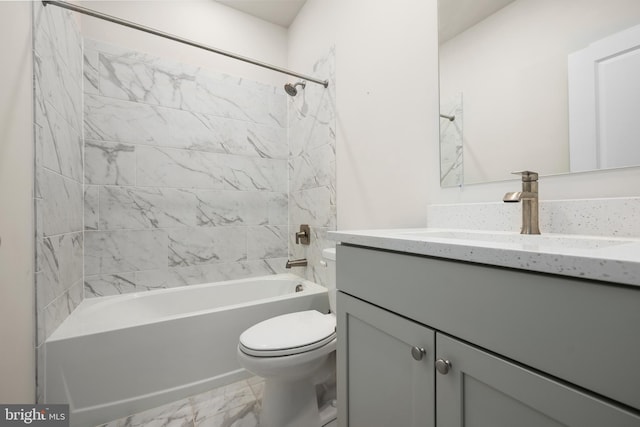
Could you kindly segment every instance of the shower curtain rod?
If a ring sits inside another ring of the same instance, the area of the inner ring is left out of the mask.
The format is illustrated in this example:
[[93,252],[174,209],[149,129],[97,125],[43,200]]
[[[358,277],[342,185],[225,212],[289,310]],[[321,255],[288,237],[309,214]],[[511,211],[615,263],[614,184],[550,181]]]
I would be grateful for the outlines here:
[[53,0],[41,0],[45,7],[49,4],[57,6],[93,17],[131,28],[175,41],[181,43],[205,50],[255,65],[292,76],[300,78],[321,85],[326,88],[329,84],[328,80],[321,80],[289,70],[219,49],[205,45],[180,37],[141,25],[83,7],[74,5],[63,1]]

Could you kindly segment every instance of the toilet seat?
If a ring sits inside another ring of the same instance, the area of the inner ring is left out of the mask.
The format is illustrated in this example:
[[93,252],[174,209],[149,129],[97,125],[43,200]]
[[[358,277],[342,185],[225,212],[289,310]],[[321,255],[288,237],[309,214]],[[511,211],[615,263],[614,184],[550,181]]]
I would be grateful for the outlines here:
[[322,347],[334,340],[336,336],[336,321],[334,316],[329,314],[323,314],[315,310],[291,313],[268,319],[253,326],[241,334],[239,347],[242,352],[251,356],[264,357],[272,357],[293,355],[311,351]]

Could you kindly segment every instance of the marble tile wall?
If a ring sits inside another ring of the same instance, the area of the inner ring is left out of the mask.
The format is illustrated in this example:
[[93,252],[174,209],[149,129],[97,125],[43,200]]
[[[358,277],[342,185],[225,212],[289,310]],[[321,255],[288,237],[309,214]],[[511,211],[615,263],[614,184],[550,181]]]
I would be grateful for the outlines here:
[[[299,90],[297,95],[288,99],[289,115],[288,119],[289,139],[289,223],[292,229],[289,239],[290,254],[291,258],[308,258],[308,266],[304,272],[295,267],[294,272],[303,275],[308,279],[324,285],[327,283],[327,269],[320,264],[323,248],[336,246],[334,242],[326,238],[327,231],[335,230],[337,210],[336,201],[336,190],[335,73],[335,47],[314,65],[311,75],[329,79],[330,84],[327,88],[309,82],[304,90]],[[294,231],[298,231],[301,224],[309,224],[311,229],[311,242],[309,246],[295,245]]]
[[85,297],[99,296],[284,272],[288,249],[288,220],[289,200],[287,122],[287,100],[283,89],[212,72],[91,40],[84,40],[84,86],[85,186],[84,190],[85,256]]
[[44,354],[42,343],[83,299],[83,181],[82,126],[82,43],[77,23],[68,11],[52,6],[44,7],[41,2],[33,2],[34,66],[34,87],[35,181],[34,196],[36,224],[36,269],[37,365],[38,402],[42,402],[42,381],[44,377]]
[[462,93],[448,100],[441,103],[440,109],[440,113],[454,118],[454,121],[441,117],[440,120],[440,178],[442,187],[454,187],[463,185],[464,181],[463,154],[463,104]]

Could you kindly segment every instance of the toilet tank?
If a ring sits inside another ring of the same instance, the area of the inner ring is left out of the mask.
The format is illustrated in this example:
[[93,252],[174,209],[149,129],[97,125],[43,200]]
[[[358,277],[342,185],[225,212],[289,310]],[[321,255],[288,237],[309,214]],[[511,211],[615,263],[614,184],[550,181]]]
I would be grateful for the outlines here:
[[336,313],[336,248],[328,248],[323,250],[322,254],[328,270],[327,279],[327,286],[329,298],[330,308],[332,313]]

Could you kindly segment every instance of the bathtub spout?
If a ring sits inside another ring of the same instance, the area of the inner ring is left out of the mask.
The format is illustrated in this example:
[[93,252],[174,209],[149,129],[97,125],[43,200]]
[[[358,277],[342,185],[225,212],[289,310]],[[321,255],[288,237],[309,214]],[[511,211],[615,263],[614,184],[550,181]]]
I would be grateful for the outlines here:
[[308,262],[306,258],[302,258],[304,259],[288,260],[287,260],[285,268],[289,269],[292,267],[304,267],[308,265]]

